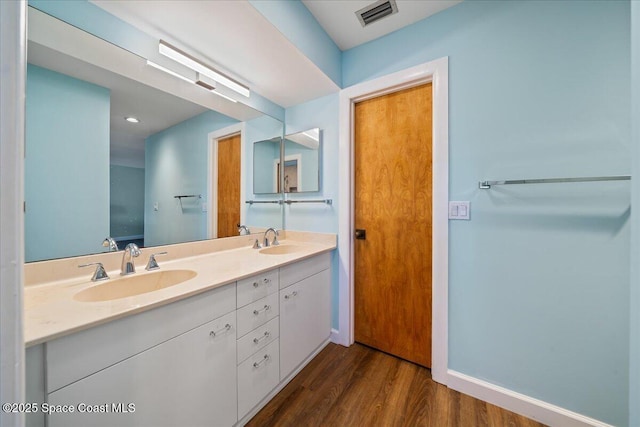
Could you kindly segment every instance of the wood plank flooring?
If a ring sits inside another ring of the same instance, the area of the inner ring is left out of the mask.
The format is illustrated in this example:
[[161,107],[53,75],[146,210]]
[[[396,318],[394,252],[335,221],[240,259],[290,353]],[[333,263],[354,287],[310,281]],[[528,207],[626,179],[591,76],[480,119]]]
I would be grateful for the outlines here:
[[447,388],[432,381],[430,370],[359,344],[347,348],[334,344],[330,344],[248,423],[248,427],[287,426],[324,426],[339,427],[354,426],[381,427],[396,426],[469,427],[481,426],[539,427],[543,425],[527,418]]

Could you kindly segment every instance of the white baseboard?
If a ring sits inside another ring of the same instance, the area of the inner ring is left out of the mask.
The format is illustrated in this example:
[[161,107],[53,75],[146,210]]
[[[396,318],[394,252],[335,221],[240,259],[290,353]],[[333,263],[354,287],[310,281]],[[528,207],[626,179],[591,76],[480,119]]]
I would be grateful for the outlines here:
[[[613,427],[611,425],[566,409],[482,380],[472,377],[454,370],[448,370],[438,382],[457,391],[474,397],[550,426],[573,427]],[[338,330],[332,328],[331,332],[330,341],[336,344],[347,346],[342,340]]]
[[602,422],[537,399],[528,396],[452,370],[447,370],[448,380],[446,385],[450,388],[535,420],[550,426],[575,427],[583,427],[587,426],[598,427],[613,427],[610,425]]

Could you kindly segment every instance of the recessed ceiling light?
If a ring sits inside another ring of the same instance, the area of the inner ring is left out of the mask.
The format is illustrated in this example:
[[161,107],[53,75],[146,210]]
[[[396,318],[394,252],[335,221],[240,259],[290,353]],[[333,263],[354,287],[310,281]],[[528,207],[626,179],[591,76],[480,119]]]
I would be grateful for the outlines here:
[[141,121],[135,117],[129,116],[130,117],[125,117],[125,120],[131,123],[138,123]]

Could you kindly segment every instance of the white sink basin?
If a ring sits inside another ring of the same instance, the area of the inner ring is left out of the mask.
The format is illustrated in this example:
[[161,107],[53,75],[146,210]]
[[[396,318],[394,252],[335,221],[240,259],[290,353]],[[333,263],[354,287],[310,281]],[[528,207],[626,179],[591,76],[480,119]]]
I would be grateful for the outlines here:
[[259,250],[260,254],[275,255],[281,255],[294,253],[302,250],[302,247],[295,245],[291,245],[283,244],[276,246],[272,246]]
[[173,286],[193,278],[198,274],[194,271],[190,270],[168,270],[129,276],[105,281],[79,292],[73,296],[75,300],[83,302],[94,302],[114,300],[142,294]]

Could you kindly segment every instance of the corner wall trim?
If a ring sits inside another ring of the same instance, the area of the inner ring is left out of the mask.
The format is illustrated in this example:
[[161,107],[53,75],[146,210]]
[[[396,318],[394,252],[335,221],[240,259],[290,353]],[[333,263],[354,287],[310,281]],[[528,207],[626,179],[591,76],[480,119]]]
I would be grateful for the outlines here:
[[540,400],[467,375],[453,370],[447,370],[447,387],[482,400],[508,410],[525,416],[550,426],[577,427],[612,427],[611,425]]
[[331,331],[330,338],[329,338],[331,342],[337,344],[345,346],[349,346],[348,345],[340,341],[340,333],[338,329],[332,328]]

